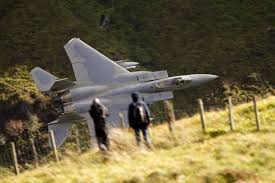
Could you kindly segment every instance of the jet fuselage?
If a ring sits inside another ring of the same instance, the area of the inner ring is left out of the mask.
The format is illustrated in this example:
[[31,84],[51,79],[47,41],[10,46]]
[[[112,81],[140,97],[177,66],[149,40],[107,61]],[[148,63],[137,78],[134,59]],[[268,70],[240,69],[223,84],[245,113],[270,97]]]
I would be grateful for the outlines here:
[[104,104],[108,106],[112,103],[111,97],[120,96],[126,96],[124,95],[130,96],[131,93],[136,92],[140,92],[141,94],[146,93],[157,93],[169,91],[174,90],[179,90],[196,86],[206,83],[218,77],[217,76],[208,74],[195,74],[191,75],[186,75],[170,77],[163,79],[138,83],[128,83],[112,84],[108,86],[107,85],[91,86],[87,86],[71,89],[70,92],[60,97],[64,104],[65,103],[71,102],[73,103],[64,107],[64,112],[73,112],[74,110],[79,113],[84,113],[88,112],[93,99],[96,98],[100,98]]

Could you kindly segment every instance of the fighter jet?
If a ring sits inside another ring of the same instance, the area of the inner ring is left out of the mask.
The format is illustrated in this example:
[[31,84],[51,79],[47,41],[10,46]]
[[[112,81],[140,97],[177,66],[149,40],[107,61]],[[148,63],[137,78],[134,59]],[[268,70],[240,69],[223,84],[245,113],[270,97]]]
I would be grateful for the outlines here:
[[126,116],[128,107],[131,101],[131,94],[134,92],[139,92],[146,103],[151,104],[155,102],[174,98],[172,90],[179,90],[197,86],[214,80],[218,76],[209,74],[200,74],[184,75],[169,77],[166,71],[156,71],[158,72],[142,71],[131,72],[126,69],[132,66],[136,66],[138,63],[130,63],[130,65],[122,65],[108,58],[78,38],[72,38],[64,47],[66,52],[72,65],[76,80],[73,82],[68,80],[67,78],[61,79],[38,67],[32,69],[31,73],[32,77],[40,91],[49,95],[58,103],[61,110],[59,118],[48,124],[48,129],[54,132],[56,139],[56,145],[60,147],[70,133],[70,127],[76,122],[83,120],[87,122],[92,141],[95,145],[94,129],[93,122],[88,113],[92,102],[94,98],[99,98],[102,102],[109,110],[109,115],[107,119],[107,123],[114,127],[120,127],[119,118],[119,114]]

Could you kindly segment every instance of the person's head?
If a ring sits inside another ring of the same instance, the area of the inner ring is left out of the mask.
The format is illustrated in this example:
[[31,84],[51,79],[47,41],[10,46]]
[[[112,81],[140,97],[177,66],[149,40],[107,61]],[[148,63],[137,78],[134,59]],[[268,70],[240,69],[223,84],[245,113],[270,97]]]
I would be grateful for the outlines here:
[[137,102],[139,99],[139,93],[135,92],[133,93],[132,93],[131,97],[132,95],[132,98],[133,102]]
[[95,98],[93,101],[94,106],[95,105],[99,105],[100,103],[100,102],[99,98]]

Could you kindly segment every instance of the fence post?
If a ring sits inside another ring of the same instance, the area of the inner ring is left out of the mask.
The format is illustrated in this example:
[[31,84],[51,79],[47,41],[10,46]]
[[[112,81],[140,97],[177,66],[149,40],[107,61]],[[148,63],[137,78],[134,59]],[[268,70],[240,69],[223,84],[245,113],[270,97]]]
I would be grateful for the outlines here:
[[39,166],[38,162],[39,164],[38,160],[38,156],[34,141],[34,139],[30,138],[30,141],[31,145],[34,158],[34,161],[36,168]]
[[121,127],[121,128],[125,128],[125,120],[124,116],[122,112],[119,112],[119,116]]
[[259,114],[257,104],[256,98],[257,97],[253,96],[253,100],[255,113],[256,119],[256,125],[257,131],[260,131],[260,125]]
[[19,171],[18,163],[16,151],[15,144],[14,142],[11,142],[12,152],[12,157],[14,165],[16,175],[19,175],[20,172]]
[[57,149],[55,139],[54,132],[51,130],[49,131],[50,135],[50,141],[52,145],[54,152],[55,158],[57,163],[59,163],[59,158]]
[[168,119],[169,117],[168,122],[168,127],[170,132],[173,132],[174,130],[175,117],[173,105],[171,101],[165,100],[164,102],[166,113],[168,113]]
[[229,119],[230,127],[231,131],[234,131],[235,129],[234,119],[233,114],[232,100],[231,97],[228,97],[228,105],[229,115]]
[[200,114],[201,122],[202,129],[205,134],[206,130],[205,119],[204,108],[202,99],[198,99],[199,108],[200,110],[199,109]]
[[79,133],[78,129],[75,129],[75,135],[76,145],[77,151],[80,155],[81,151],[82,153],[81,149],[79,137]]

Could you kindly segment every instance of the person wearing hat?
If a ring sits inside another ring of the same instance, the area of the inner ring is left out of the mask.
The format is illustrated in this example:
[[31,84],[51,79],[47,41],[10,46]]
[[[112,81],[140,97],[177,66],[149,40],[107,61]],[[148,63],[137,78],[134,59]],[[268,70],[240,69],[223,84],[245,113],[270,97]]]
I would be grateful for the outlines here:
[[143,136],[143,138],[147,147],[149,147],[152,145],[151,144],[148,131],[148,127],[150,124],[150,112],[148,107],[146,103],[140,99],[139,93],[136,92],[131,94],[133,102],[129,105],[128,112],[128,118],[130,127],[133,128],[135,135],[137,145],[140,146],[141,139],[140,136],[140,132],[142,132]]

